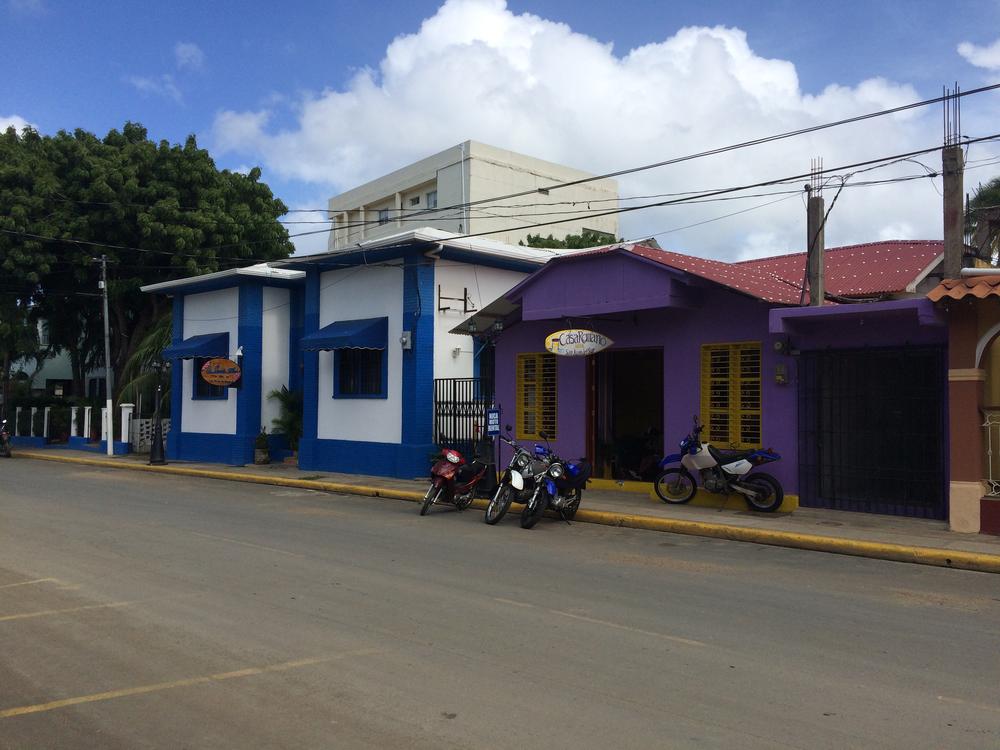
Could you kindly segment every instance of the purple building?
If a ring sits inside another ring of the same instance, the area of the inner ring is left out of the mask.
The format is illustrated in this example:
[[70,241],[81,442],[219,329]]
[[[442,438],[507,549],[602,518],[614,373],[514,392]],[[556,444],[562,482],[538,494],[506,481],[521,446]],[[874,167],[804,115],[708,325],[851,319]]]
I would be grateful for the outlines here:
[[[939,518],[946,518],[945,361],[948,329],[922,293],[937,281],[929,277],[941,261],[942,243],[894,241],[831,249],[826,252],[826,305],[803,307],[804,253],[733,264],[695,258],[639,245],[617,246],[557,257],[459,327],[485,335],[495,346],[496,400],[519,440],[535,441],[542,430],[554,436],[553,447],[565,457],[585,456],[594,461],[596,477],[625,480],[646,477],[656,457],[673,451],[697,414],[706,427],[703,438],[722,448],[773,447],[783,458],[767,468],[802,505]],[[612,340],[610,347],[590,356],[557,356],[546,351],[546,336],[569,328],[595,331]]]

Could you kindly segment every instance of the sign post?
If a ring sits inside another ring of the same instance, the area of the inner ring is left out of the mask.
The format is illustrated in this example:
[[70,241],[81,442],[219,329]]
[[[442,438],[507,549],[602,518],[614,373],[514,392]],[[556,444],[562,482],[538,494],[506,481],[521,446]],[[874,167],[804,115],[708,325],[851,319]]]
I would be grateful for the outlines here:
[[486,435],[490,438],[494,448],[491,452],[495,457],[493,467],[492,475],[494,479],[493,485],[494,489],[499,481],[498,469],[500,458],[500,442],[497,438],[500,434],[500,422],[501,410],[498,406],[494,406],[486,410]]

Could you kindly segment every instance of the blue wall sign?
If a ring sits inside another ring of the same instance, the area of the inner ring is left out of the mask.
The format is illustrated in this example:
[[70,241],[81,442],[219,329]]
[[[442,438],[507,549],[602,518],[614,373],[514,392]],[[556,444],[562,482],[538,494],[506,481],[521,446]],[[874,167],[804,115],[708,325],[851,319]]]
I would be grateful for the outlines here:
[[486,411],[486,435],[493,437],[500,435],[500,410],[496,408],[491,408]]

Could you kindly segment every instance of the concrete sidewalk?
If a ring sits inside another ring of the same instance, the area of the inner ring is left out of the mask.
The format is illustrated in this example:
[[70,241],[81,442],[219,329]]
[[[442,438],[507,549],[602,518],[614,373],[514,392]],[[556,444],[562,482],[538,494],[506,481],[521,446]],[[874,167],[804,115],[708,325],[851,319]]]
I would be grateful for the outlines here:
[[[949,531],[946,522],[899,517],[806,508],[790,513],[761,514],[747,510],[728,510],[687,505],[669,506],[640,493],[600,489],[586,491],[577,521],[696,535],[909,562],[1000,573],[1000,537],[960,534]],[[50,448],[42,450],[16,450],[17,457],[220,479],[316,489],[321,491],[413,500],[421,499],[427,487],[427,480],[405,480],[380,477],[299,470],[297,466],[283,463],[237,467],[191,462],[172,462],[165,467],[149,467],[147,455],[109,456],[67,449]]]

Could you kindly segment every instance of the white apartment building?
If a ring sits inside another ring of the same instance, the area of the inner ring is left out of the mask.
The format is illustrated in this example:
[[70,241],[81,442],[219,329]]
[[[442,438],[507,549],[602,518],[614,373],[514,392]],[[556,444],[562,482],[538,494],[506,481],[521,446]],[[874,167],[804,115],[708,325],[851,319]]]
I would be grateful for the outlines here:
[[[428,227],[458,234],[486,233],[487,237],[515,246],[530,233],[559,238],[589,230],[605,233],[618,239],[618,215],[591,216],[618,208],[618,183],[612,179],[600,179],[560,188],[552,186],[593,177],[589,173],[469,140],[329,199],[328,205],[333,226],[328,249],[337,250],[420,227]],[[568,218],[572,221],[530,229],[532,224]],[[529,195],[494,201],[489,199],[532,190]],[[486,200],[478,205],[467,205]]]

